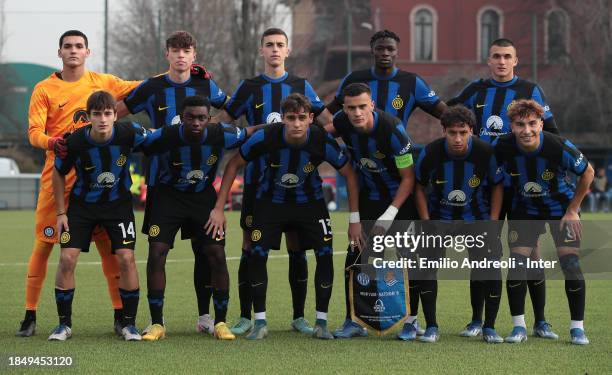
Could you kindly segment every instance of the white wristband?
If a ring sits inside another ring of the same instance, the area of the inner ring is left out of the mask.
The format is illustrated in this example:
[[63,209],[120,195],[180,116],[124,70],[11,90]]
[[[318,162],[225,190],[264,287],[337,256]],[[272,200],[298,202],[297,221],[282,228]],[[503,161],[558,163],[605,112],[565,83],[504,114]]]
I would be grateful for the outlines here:
[[398,212],[398,208],[392,205],[389,205],[389,206],[385,212],[379,217],[378,221],[393,221],[396,216]]
[[360,221],[360,217],[359,212],[350,212],[349,221],[349,223],[353,224],[354,223],[359,223]]

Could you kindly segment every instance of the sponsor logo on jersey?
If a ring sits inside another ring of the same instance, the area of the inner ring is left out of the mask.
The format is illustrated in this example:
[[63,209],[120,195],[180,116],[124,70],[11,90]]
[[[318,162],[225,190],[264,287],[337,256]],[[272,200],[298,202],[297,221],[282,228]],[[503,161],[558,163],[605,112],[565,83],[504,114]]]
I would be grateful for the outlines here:
[[500,136],[506,134],[503,130],[503,121],[501,117],[496,115],[492,115],[486,120],[485,127],[480,130],[480,135],[495,136]]
[[453,206],[462,207],[460,206],[465,206],[467,203],[466,198],[467,200],[466,194],[461,190],[452,190],[448,195],[446,200],[443,200],[442,203],[446,205]]
[[547,193],[540,184],[539,184],[535,182],[527,182],[523,187],[523,193],[522,191],[523,196],[528,197],[541,197],[547,195]]
[[99,174],[96,179],[97,183],[92,183],[91,186],[93,188],[112,188],[118,181],[118,179],[116,179],[114,174],[110,172],[104,172],[100,174]]
[[190,170],[192,171],[188,172],[185,179],[179,179],[179,182],[192,184],[196,184],[203,180],[204,178],[204,172],[201,170]]
[[386,168],[384,167],[378,168],[378,165],[374,160],[366,158],[361,158],[360,161],[360,167],[369,171],[369,172],[376,173],[380,173],[386,170]]
[[271,112],[266,118],[266,123],[270,124],[273,123],[281,122],[281,114],[277,112]]
[[294,188],[300,185],[300,180],[298,176],[294,174],[288,173],[286,174],[285,174],[281,177],[281,181],[277,184],[283,187],[288,188]]

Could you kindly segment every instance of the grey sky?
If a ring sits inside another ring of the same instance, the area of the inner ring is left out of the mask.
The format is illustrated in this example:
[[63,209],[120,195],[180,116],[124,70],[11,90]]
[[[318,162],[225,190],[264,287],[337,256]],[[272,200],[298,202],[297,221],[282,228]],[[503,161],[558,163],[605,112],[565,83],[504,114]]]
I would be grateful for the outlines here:
[[[57,56],[58,38],[65,31],[71,29],[78,29],[82,31],[88,36],[90,48],[92,52],[87,67],[93,70],[103,70],[103,52],[104,0],[5,0],[5,24],[6,42],[2,57],[2,62],[27,62],[50,66],[57,69],[61,68],[61,62]],[[117,12],[124,2],[120,0],[109,0],[109,12]]]

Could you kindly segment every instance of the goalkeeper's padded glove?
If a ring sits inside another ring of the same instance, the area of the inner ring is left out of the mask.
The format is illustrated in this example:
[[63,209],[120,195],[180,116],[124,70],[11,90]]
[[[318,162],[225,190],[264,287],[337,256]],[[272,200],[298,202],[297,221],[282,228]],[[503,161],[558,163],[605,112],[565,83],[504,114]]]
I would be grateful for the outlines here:
[[63,137],[50,137],[48,141],[48,149],[53,151],[60,159],[65,159],[67,155],[68,151],[67,144],[67,139],[70,133],[65,133]]
[[190,70],[191,76],[197,76],[204,79],[212,79],[212,74],[208,72],[208,71],[205,66],[198,64],[192,64]]

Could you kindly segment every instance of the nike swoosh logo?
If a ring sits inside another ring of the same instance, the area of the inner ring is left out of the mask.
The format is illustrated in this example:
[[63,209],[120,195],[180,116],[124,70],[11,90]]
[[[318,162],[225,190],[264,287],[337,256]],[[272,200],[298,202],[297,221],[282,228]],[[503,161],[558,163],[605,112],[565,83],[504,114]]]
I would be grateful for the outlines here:
[[123,240],[123,244],[126,245],[130,244],[136,242],[132,240],[133,241],[127,241]]
[[59,108],[62,109],[68,102],[68,101],[62,104],[59,104]]
[[577,240],[573,239],[566,239],[568,238],[564,239],[564,242],[567,243],[573,242]]
[[282,166],[282,164],[270,164],[270,167],[274,168],[278,168]]
[[486,106],[486,104],[476,104],[476,108],[481,108]]
[[158,107],[158,111],[162,111],[167,109],[170,107],[168,106],[164,107]]
[[95,168],[95,166],[88,166],[83,168],[87,171],[91,170]]
[[251,287],[255,287],[263,285],[263,281],[262,283],[252,284]]
[[331,288],[333,284],[329,284],[327,285],[321,284],[321,288],[326,289]]
[[514,288],[521,285],[521,283],[517,284],[514,285],[508,284],[509,289],[510,288]]
[[332,240],[333,237],[331,236],[327,237],[324,237],[324,241],[326,242]]
[[575,289],[569,289],[569,292],[576,292],[581,290],[583,288],[579,288]]
[[447,182],[447,180],[435,180],[435,183],[438,184],[443,184]]
[[264,102],[260,104],[256,104],[255,107],[257,109],[261,108],[265,103],[266,102]]
[[215,241],[221,241],[225,238],[223,237],[219,237],[215,238]]
[[543,283],[544,281],[545,280],[541,280],[536,283],[533,283],[533,285],[539,285]]
[[489,295],[489,298],[500,298],[500,295]]
[[518,176],[521,174],[519,173],[510,173],[510,176]]
[[177,162],[179,163],[175,162],[172,162],[173,167],[174,166],[179,166],[184,164],[181,162]]
[[431,290],[429,291],[421,291],[420,294],[425,294],[433,292]]

